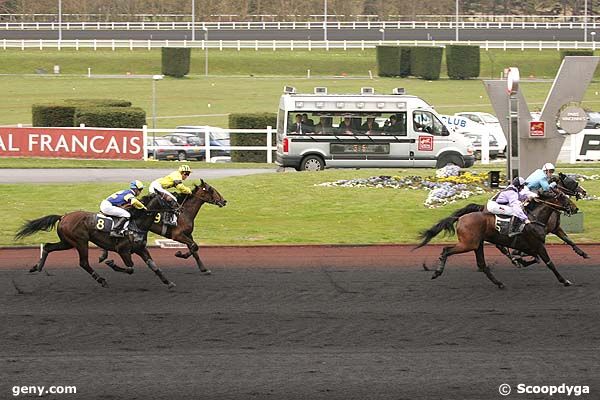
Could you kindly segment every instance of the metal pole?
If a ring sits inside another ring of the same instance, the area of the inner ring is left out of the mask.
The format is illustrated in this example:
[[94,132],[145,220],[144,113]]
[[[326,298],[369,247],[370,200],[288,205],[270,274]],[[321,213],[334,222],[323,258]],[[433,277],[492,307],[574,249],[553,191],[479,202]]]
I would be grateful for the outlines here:
[[327,0],[324,0],[324,18],[323,23],[324,37],[324,41],[326,41],[328,40],[327,35]]
[[458,26],[459,22],[459,2],[460,1],[456,0],[456,5],[455,9],[456,13],[455,24],[455,41],[459,42],[459,30]]
[[58,3],[58,38],[59,42],[62,41],[62,0],[59,0]]
[[192,26],[191,39],[193,41],[195,41],[195,0],[192,0],[192,19],[191,28]]
[[153,117],[152,121],[152,128],[155,129],[156,127],[156,80],[152,78],[152,113]]
[[207,44],[208,38],[208,30],[206,27],[204,31],[205,49],[205,76],[208,77],[208,42]]
[[588,4],[587,0],[585,0],[584,5],[584,19],[583,24],[584,22],[584,42],[587,42],[588,40],[587,29],[588,17],[587,19],[588,9]]

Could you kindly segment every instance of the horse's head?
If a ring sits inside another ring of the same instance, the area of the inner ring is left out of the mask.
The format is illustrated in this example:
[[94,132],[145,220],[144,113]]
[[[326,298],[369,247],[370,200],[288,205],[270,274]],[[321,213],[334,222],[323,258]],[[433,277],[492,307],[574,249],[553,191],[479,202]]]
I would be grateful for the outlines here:
[[539,198],[542,202],[555,209],[564,212],[568,215],[572,215],[578,213],[578,208],[574,202],[570,199],[568,195],[558,188],[556,188],[542,193]]
[[200,199],[204,202],[222,207],[228,203],[218,191],[203,180],[202,179],[200,185],[195,185],[195,186],[192,192],[193,196]]
[[557,183],[557,188],[565,194],[569,196],[575,196],[576,200],[578,200],[587,196],[587,191],[573,178],[561,172],[558,175],[558,177],[555,176],[550,180]]

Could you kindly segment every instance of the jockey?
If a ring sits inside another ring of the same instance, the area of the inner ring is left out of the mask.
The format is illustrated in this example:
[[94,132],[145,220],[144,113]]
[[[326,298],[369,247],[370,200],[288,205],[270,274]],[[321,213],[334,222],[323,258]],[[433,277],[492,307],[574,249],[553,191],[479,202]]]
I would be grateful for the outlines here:
[[525,193],[529,198],[538,197],[536,192],[540,191],[546,191],[556,186],[556,182],[548,182],[552,175],[556,171],[554,165],[550,163],[545,163],[541,169],[538,169],[526,178],[527,183],[527,187]]
[[181,165],[177,170],[164,177],[154,180],[149,187],[149,191],[152,193],[163,193],[177,202],[176,197],[169,191],[167,189],[174,187],[182,193],[187,194],[191,194],[192,192],[190,188],[183,184],[183,181],[188,178],[191,173],[191,168],[187,165]]
[[[486,207],[488,211],[494,214],[498,214],[514,216],[526,224],[530,223],[530,222],[522,207],[521,201],[527,200],[527,196],[523,192],[527,182],[521,177],[516,177],[508,187],[496,194],[493,198],[489,200]],[[519,224],[512,224],[509,236],[513,236],[510,234],[518,233]]]
[[126,222],[131,216],[130,212],[121,207],[128,205],[131,205],[139,209],[146,209],[145,205],[136,198],[142,191],[144,187],[143,182],[136,180],[130,183],[129,189],[122,190],[114,193],[100,203],[100,209],[103,214],[110,216],[115,216],[120,217],[114,225],[112,231],[110,232],[110,236],[119,237],[123,236],[121,232]]

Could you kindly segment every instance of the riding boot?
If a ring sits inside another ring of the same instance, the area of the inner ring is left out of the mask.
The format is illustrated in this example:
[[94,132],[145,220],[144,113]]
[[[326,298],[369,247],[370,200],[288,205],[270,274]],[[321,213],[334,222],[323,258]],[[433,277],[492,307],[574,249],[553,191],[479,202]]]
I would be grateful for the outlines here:
[[513,219],[511,223],[508,235],[509,237],[513,237],[520,234],[521,233],[523,224],[519,218],[513,217]]
[[113,228],[110,233],[110,236],[115,237],[123,237],[123,233],[122,232],[125,224],[128,219],[127,217],[120,217],[117,221],[113,226]]

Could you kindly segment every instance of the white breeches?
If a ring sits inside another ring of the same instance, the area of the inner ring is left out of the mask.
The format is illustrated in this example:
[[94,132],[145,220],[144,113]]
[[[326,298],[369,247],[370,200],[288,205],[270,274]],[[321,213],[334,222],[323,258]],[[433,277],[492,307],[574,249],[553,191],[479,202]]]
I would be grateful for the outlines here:
[[149,190],[150,193],[164,193],[171,198],[177,202],[177,200],[175,196],[170,192],[163,188],[161,184],[157,181],[153,181],[150,185]]
[[489,200],[486,206],[487,210],[492,213],[495,214],[499,214],[508,215],[512,216],[516,214],[514,208],[509,205],[502,205],[492,200]]
[[115,206],[110,203],[109,201],[105,200],[103,200],[100,204],[100,209],[103,214],[111,216],[123,217],[130,218],[131,214],[127,211],[120,207]]

